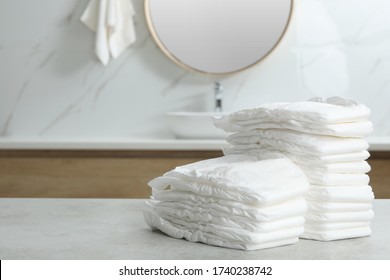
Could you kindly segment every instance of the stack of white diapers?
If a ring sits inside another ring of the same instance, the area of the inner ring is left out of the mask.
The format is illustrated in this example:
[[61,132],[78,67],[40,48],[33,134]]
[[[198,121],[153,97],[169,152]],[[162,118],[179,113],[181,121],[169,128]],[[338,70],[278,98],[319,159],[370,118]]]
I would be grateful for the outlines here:
[[178,167],[149,182],[152,192],[151,200],[147,201],[148,209],[144,211],[144,216],[147,223],[152,229],[157,229],[175,238],[184,238],[193,242],[200,242],[212,245],[245,250],[252,250],[268,248],[296,243],[299,237],[304,231],[304,214],[308,210],[304,196],[309,191],[309,185],[302,171],[290,160],[286,158],[281,158],[261,160],[254,156],[238,155],[230,155]]
[[291,159],[303,170],[311,185],[310,190],[306,197],[309,209],[306,215],[305,232],[300,236],[303,238],[328,241],[333,240],[366,236],[371,235],[370,222],[374,216],[372,209],[373,193],[369,184],[369,177],[365,174],[370,171],[370,167],[365,160],[369,157],[367,141],[363,138],[372,132],[372,124],[368,119],[371,111],[362,104],[338,97],[324,99],[316,98],[306,102],[266,104],[258,108],[249,110],[243,110],[215,120],[215,125],[228,132],[234,132],[226,139],[229,144],[224,150],[224,154],[237,154],[258,155],[267,152],[278,152]]

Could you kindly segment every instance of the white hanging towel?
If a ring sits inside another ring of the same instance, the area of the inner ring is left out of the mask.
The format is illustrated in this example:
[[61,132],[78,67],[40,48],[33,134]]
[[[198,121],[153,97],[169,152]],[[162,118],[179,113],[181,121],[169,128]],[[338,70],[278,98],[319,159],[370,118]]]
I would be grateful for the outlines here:
[[128,47],[135,42],[136,38],[133,18],[135,14],[131,0],[90,0],[88,5],[80,20],[88,27],[92,30],[96,32],[95,43],[95,52],[100,61],[106,66],[109,62],[111,57],[116,58]]

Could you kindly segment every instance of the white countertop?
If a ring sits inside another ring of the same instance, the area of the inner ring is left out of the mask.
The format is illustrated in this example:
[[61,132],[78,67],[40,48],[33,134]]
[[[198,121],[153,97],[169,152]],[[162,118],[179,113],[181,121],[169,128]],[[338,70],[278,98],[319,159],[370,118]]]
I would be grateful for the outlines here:
[[281,247],[255,251],[245,251],[215,247],[172,238],[161,233],[151,231],[145,223],[142,214],[143,200],[125,199],[11,199],[1,198],[0,203],[0,259],[131,259],[273,259],[385,259],[390,260],[390,224],[388,220],[390,213],[390,200],[374,200],[374,209],[376,216],[372,223],[372,236],[368,237],[328,242],[301,240],[295,244]]
[[[13,149],[17,150],[30,149],[46,149],[69,150],[220,150],[227,143],[222,139],[176,139],[140,138],[116,138],[112,139],[108,138],[104,139],[95,138],[91,139],[61,139],[31,138],[0,138],[0,149]],[[369,151],[390,151],[390,136],[373,136],[367,138],[370,145]]]

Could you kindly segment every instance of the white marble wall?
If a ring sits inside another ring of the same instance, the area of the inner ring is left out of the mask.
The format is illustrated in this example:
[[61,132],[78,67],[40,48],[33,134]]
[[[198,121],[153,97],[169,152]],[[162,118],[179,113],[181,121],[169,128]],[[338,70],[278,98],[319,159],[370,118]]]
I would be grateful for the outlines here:
[[301,0],[299,38],[300,61],[302,92],[307,96],[312,94],[325,96],[337,94],[362,101],[372,109],[372,119],[375,128],[374,135],[390,135],[390,18],[387,14],[390,10],[390,1],[386,0]]
[[[211,110],[213,103],[213,78],[186,72],[174,64],[161,53],[149,35],[144,18],[142,0],[133,0],[136,10],[137,44],[104,68],[93,55],[93,34],[79,20],[88,0],[72,0],[52,1],[2,0],[0,6],[0,137],[9,139],[39,137],[43,139],[69,139],[135,137],[170,137],[163,118],[165,112],[183,110]],[[390,18],[387,14],[390,9],[390,0],[296,0],[297,7],[292,25],[282,43],[270,57],[249,71],[221,80],[225,89],[225,109],[230,111],[253,106],[266,102],[303,100],[316,95],[326,96],[341,95],[357,99],[367,104],[372,109],[376,135],[390,135]]]

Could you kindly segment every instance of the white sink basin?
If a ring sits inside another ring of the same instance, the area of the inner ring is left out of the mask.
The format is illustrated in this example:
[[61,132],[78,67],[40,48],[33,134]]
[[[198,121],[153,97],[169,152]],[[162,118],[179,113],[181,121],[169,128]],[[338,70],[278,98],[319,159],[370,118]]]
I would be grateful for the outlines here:
[[227,133],[220,129],[214,126],[212,118],[215,116],[221,116],[227,113],[207,112],[170,112],[166,114],[166,119],[168,126],[171,131],[177,138],[194,139],[222,139],[226,137]]

